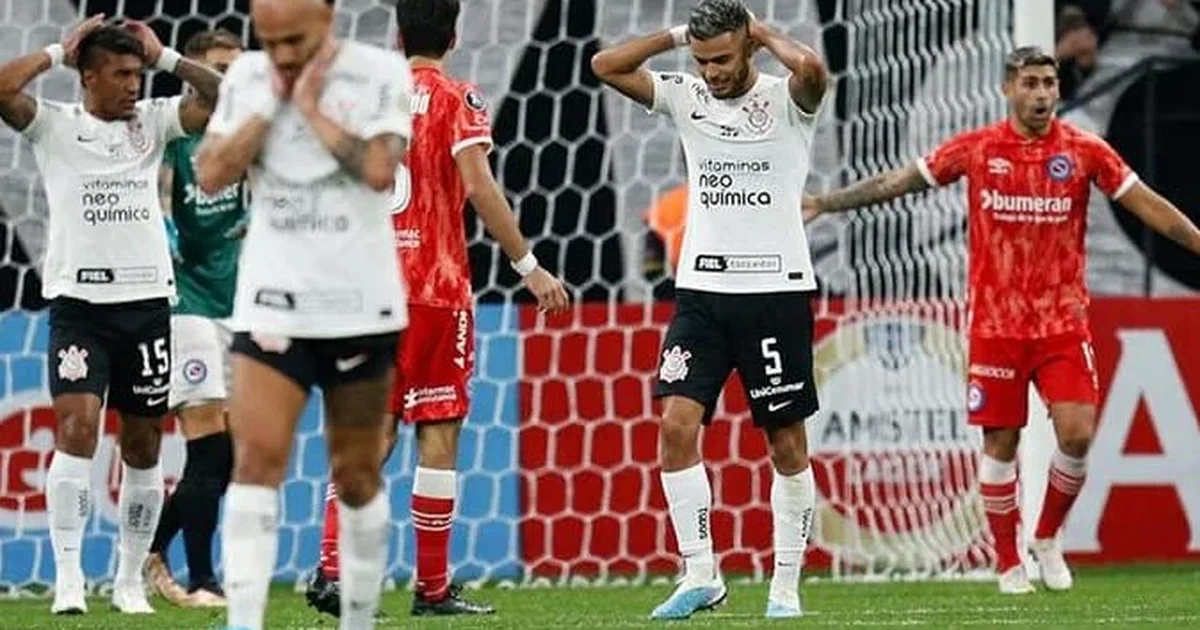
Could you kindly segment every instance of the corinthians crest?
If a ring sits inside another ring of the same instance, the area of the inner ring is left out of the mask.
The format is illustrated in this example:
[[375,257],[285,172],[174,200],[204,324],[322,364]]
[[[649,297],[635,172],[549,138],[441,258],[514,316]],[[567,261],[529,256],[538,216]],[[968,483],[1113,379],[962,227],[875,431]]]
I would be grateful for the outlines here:
[[752,133],[759,134],[765,133],[772,125],[774,121],[769,109],[769,102],[764,98],[757,95],[751,97],[750,101],[742,108],[747,115],[747,127]]
[[137,154],[144,152],[150,148],[150,142],[142,122],[136,118],[126,122],[128,138],[131,146]]

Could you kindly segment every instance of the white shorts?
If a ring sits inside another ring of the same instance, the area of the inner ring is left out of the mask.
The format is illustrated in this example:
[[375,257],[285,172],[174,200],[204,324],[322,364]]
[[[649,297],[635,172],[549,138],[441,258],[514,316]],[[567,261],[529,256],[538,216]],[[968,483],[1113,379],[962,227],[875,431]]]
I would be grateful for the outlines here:
[[175,409],[179,407],[226,399],[229,379],[229,349],[233,334],[223,322],[196,315],[171,315],[173,362],[169,407]]

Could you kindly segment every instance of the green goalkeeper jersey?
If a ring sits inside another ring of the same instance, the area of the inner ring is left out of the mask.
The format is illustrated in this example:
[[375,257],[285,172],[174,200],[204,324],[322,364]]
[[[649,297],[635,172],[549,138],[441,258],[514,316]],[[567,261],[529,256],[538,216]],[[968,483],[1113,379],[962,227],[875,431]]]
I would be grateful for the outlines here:
[[195,181],[194,154],[203,136],[191,135],[172,141],[166,149],[163,163],[174,171],[171,194],[171,214],[178,233],[178,253],[174,265],[179,300],[175,308],[175,313],[197,315],[217,319],[231,316],[236,284],[238,256],[247,218],[244,187],[240,182],[212,195],[205,194]]

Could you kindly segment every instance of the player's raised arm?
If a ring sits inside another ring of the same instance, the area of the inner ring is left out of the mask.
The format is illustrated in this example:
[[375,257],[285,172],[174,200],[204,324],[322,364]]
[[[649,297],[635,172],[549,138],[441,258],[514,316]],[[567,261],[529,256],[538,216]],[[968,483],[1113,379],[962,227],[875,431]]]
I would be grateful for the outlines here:
[[0,118],[9,126],[19,132],[25,130],[36,116],[38,105],[35,99],[24,93],[24,88],[41,74],[60,62],[74,68],[78,46],[83,37],[103,24],[104,14],[98,14],[85,21],[68,34],[61,44],[51,44],[43,50],[20,57],[0,66]]
[[141,22],[128,22],[124,25],[142,44],[145,49],[146,62],[162,71],[171,73],[193,87],[179,104],[179,122],[187,133],[202,133],[217,102],[217,95],[221,88],[221,73],[190,59],[163,45],[153,29]]
[[459,151],[454,157],[469,199],[488,232],[496,239],[529,290],[536,298],[541,309],[548,313],[561,312],[569,307],[570,300],[561,282],[541,266],[525,241],[509,205],[493,176],[487,157],[485,145],[477,144]]
[[196,153],[196,177],[198,186],[207,194],[212,194],[242,180],[250,166],[259,156],[274,118],[283,103],[289,96],[290,88],[272,67],[264,71],[271,73],[271,90],[251,90],[241,81],[253,71],[245,55],[230,67],[225,80],[221,85],[217,105],[203,140]]
[[1140,181],[1135,183],[1122,195],[1117,200],[1124,208],[1134,214],[1144,223],[1156,231],[1195,253],[1200,255],[1200,229],[1170,201]]
[[[310,61],[297,81],[293,96],[293,102],[301,113],[306,117],[319,140],[336,159],[343,169],[359,179],[376,192],[390,191],[394,183],[394,174],[404,154],[407,143],[406,138],[385,122],[377,133],[364,137],[354,134],[320,111],[318,104],[325,82],[327,72],[337,52],[334,40],[327,40],[314,59]],[[403,107],[407,108],[409,96],[397,89],[395,94],[381,100],[381,107],[396,107],[398,115],[407,118],[407,110],[399,111]],[[386,121],[392,115],[379,112],[380,121]],[[398,69],[380,69],[384,72],[398,73]]]
[[788,80],[788,89],[794,103],[806,113],[815,114],[825,94],[827,85],[827,69],[819,55],[811,48],[777,31],[755,18],[751,18],[748,28],[750,38],[764,47],[784,65],[791,73]]
[[204,65],[183,57],[179,52],[164,46],[152,29],[143,22],[131,21],[124,24],[126,28],[137,37],[144,47],[146,62],[158,69],[174,74],[194,89],[181,100],[179,107],[180,122],[184,131],[190,134],[199,133],[204,131],[217,100],[222,77],[220,73]]
[[976,130],[957,135],[944,142],[929,154],[903,167],[884,172],[841,189],[815,197],[805,197],[802,202],[802,210],[805,220],[811,220],[823,212],[834,212],[874,205],[911,193],[949,184],[966,175],[969,168],[979,149],[982,130]]
[[654,101],[654,81],[649,70],[643,67],[646,61],[656,55],[686,44],[688,40],[686,24],[650,34],[637,37],[598,52],[592,57],[591,66],[593,71],[599,79],[633,100],[648,108],[652,106]]
[[881,203],[909,193],[921,191],[930,187],[928,180],[923,176],[918,165],[914,163],[907,166],[882,173],[835,191],[815,197],[805,197],[803,201],[803,213],[806,221],[813,219],[821,213],[842,211]]

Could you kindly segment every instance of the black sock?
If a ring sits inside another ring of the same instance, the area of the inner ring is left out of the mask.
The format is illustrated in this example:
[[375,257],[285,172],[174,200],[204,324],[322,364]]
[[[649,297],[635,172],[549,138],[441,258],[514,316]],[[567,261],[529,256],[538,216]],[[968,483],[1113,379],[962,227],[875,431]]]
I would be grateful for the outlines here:
[[176,491],[168,495],[165,499],[160,518],[151,547],[151,553],[163,555],[165,561],[166,550],[174,537],[180,530],[180,516]]
[[175,493],[180,525],[182,529],[189,573],[190,590],[216,584],[212,555],[212,541],[217,525],[220,500],[230,479],[232,464],[232,447],[229,434],[225,431],[186,442],[187,458],[184,475]]

